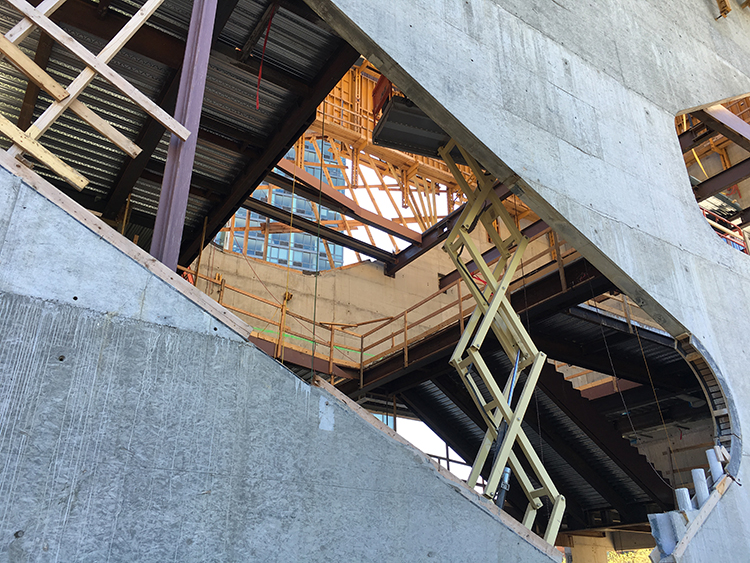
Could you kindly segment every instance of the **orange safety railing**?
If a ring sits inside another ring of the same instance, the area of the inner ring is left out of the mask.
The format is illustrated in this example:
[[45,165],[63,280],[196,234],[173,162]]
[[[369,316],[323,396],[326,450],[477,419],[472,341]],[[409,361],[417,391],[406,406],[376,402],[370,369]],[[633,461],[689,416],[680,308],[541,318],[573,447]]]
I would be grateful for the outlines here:
[[[328,361],[328,374],[334,374],[334,365],[362,372],[369,366],[394,354],[403,354],[405,366],[409,364],[408,347],[455,323],[463,330],[465,318],[472,313],[474,307],[466,304],[467,300],[471,301],[471,295],[460,278],[446,287],[442,288],[396,315],[354,323],[315,321],[291,309],[292,296],[287,293],[281,301],[266,299],[228,284],[226,279],[218,274],[213,278],[179,266],[185,277],[205,282],[205,292],[216,296],[216,300],[226,308],[246,318],[253,328],[252,337],[274,343],[275,357],[283,360],[285,350],[293,349]],[[548,228],[534,237],[532,241],[546,241],[545,245],[534,255],[523,261],[518,275],[508,291],[513,292],[527,284],[557,271],[561,277],[561,287],[567,288],[563,266],[579,257],[578,253],[561,240]],[[243,301],[252,303],[239,305]]]
[[749,255],[750,253],[747,236],[742,229],[710,211],[701,208],[703,215],[717,234],[721,238],[729,245]]
[[[464,282],[460,279],[442,288],[399,314],[384,320],[374,328],[362,334],[362,357],[360,371],[373,364],[395,354],[402,354],[405,367],[409,364],[408,350],[410,346],[457,322],[463,332],[465,318],[473,311],[474,306],[464,303],[472,300],[470,292],[464,287]],[[512,293],[526,284],[558,271],[561,278],[562,287],[567,288],[563,269],[566,264],[578,258],[579,254],[562,241],[548,227],[531,240],[535,240],[546,237],[548,244],[544,249],[523,261],[517,277],[508,290]]]

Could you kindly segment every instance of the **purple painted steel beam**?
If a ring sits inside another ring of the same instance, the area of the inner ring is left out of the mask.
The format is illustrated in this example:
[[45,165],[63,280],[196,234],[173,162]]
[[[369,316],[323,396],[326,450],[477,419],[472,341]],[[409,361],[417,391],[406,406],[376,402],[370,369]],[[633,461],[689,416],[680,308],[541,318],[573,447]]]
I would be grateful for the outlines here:
[[188,34],[175,114],[175,118],[182,123],[192,133],[185,142],[173,135],[170,141],[151,248],[151,254],[171,269],[176,270],[185,220],[202,107],[215,18],[218,0],[194,0],[191,22]]
[[714,131],[718,132],[750,153],[750,125],[735,114],[721,105],[716,105],[692,113],[699,119]]

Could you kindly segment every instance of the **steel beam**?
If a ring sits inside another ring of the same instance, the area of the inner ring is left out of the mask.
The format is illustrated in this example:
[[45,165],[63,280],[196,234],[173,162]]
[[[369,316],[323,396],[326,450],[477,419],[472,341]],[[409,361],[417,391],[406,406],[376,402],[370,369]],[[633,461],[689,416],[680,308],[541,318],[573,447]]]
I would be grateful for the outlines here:
[[[136,140],[136,144],[140,146],[142,150],[136,158],[127,158],[120,171],[114,186],[108,196],[106,205],[103,212],[103,217],[107,219],[114,219],[119,212],[133,188],[147,166],[154,152],[158,146],[164,134],[165,128],[149,115]],[[173,113],[175,106],[179,84],[179,71],[168,80],[167,85],[161,94],[159,104],[167,113]]]
[[706,123],[700,122],[678,136],[681,149],[683,154],[688,152],[705,142],[719,134],[708,127]]
[[711,129],[721,134],[741,147],[750,153],[750,125],[735,114],[721,105],[718,104],[705,109],[691,112]]
[[674,404],[673,406],[666,408],[662,406],[660,410],[653,410],[649,412],[633,414],[629,417],[620,417],[614,424],[618,431],[624,434],[636,431],[654,428],[663,429],[664,425],[674,423],[686,423],[701,420],[711,420],[711,417],[706,407],[700,408],[691,407],[689,403]]
[[313,202],[317,201],[319,196],[325,197],[325,206],[333,210],[399,238],[420,245],[423,239],[421,234],[408,228],[408,227],[382,217],[361,207],[325,182],[309,173],[302,168],[297,166],[291,160],[283,159],[278,162],[276,166],[295,179],[297,184],[303,186],[312,197],[305,196]]
[[[311,369],[320,374],[327,374],[329,369],[329,364],[328,359],[317,357],[313,359],[312,355],[301,351],[290,348],[284,348],[283,354],[284,364],[289,364],[300,367]],[[268,355],[273,357],[276,351],[276,343],[250,335],[247,340],[254,344]],[[350,379],[353,376],[340,367],[334,364],[333,369],[333,376]]]
[[171,136],[152,240],[150,253],[169,268],[176,271],[184,226],[199,128],[213,32],[218,0],[194,0],[186,46],[175,113],[175,118],[192,133],[188,139],[183,141],[175,135]]
[[[430,407],[430,405],[415,393],[401,395],[403,401],[413,413],[439,436],[464,460],[473,460],[479,445],[467,444],[462,435],[453,427],[440,418]],[[506,499],[516,510],[516,515],[520,518],[523,514],[528,501],[518,485],[514,482]],[[484,476],[488,476],[489,470]]]
[[[542,419],[542,438],[553,449],[584,479],[629,522],[640,521],[625,499],[579,454],[568,444],[566,438],[556,432],[552,425]],[[478,412],[465,387],[456,382],[449,377],[443,376],[432,380],[434,384],[477,425],[482,432],[487,432],[486,424]],[[527,420],[537,420],[536,403],[532,402],[528,407],[526,415]],[[601,417],[600,424],[607,424],[606,420]]]
[[[54,22],[66,24],[106,40],[111,39],[129,21],[128,17],[110,11],[105,19],[99,18],[97,5],[83,0],[66,0],[50,17]],[[176,70],[181,68],[186,43],[177,38],[153,27],[143,26],[127,44],[125,48]],[[284,82],[278,86],[286,87],[290,84],[300,84],[299,80],[292,74],[278,68],[266,75],[268,62],[264,62],[263,78],[275,83],[271,76]],[[229,56],[233,61],[237,61],[238,53],[230,47],[216,44],[217,54]],[[232,4],[232,10],[238,1],[231,0],[226,4]],[[217,22],[221,21],[217,15]],[[283,7],[287,8],[286,2]]]
[[729,218],[730,221],[735,221],[733,220],[739,219],[739,224],[740,228],[744,228],[750,224],[750,208],[746,208]]
[[[262,78],[263,80],[289,90],[300,96],[306,97],[310,92],[310,88],[306,83],[280,67],[267,60],[263,61]],[[237,60],[238,52],[230,46],[225,44],[217,44],[214,51],[214,56],[225,59],[224,61],[236,68],[256,77],[260,69],[260,59],[256,57],[251,57],[244,61]]]
[[[668,372],[658,371],[650,372],[646,368],[642,357],[632,358],[624,358],[613,350],[597,352],[586,355],[582,346],[578,343],[560,340],[559,336],[555,337],[538,332],[532,324],[531,331],[532,337],[537,344],[550,358],[582,368],[634,382],[650,386],[652,378],[657,387],[674,391],[692,389],[698,386],[698,381],[685,363],[684,368]],[[645,331],[641,331],[642,337]]]
[[[314,80],[310,95],[294,107],[272,137],[268,141],[266,148],[260,157],[247,165],[245,169],[240,173],[231,187],[229,194],[222,204],[215,207],[209,214],[205,240],[212,240],[237,209],[250,195],[271,170],[284,156],[289,148],[306,129],[312,119],[318,106],[359,57],[359,53],[342,40],[338,48]],[[201,233],[196,230],[186,235],[180,256],[180,263],[184,265],[192,262],[199,252],[201,243]]]
[[543,368],[538,381],[538,387],[601,449],[645,492],[665,511],[672,509],[674,501],[671,489],[656,472],[644,456],[640,455],[623,437],[608,424],[602,424],[601,417],[590,402],[582,397],[578,391],[550,364],[546,364]]
[[[622,333],[632,333],[631,329],[626,320],[616,318],[605,312],[595,311],[587,307],[580,306],[576,307],[571,307],[567,312],[571,315],[582,320],[585,320],[593,324],[612,329]],[[653,343],[670,348],[675,348],[675,339],[668,335],[647,329],[640,331],[641,339]]]
[[723,191],[736,184],[750,177],[750,157],[713,176],[695,186],[694,193],[697,201],[700,202]]
[[[392,277],[397,272],[433,248],[444,242],[455,225],[465,208],[465,204],[452,212],[440,221],[422,233],[422,241],[420,245],[413,244],[401,251],[396,256],[396,261],[388,266],[385,271],[385,274]],[[512,194],[503,184],[498,184],[495,188],[495,194],[503,201]]]
[[[540,220],[532,224],[521,230],[522,234],[529,239],[533,238],[549,227],[544,221]],[[441,278],[439,282],[439,286],[442,290],[460,278],[460,275],[457,270],[454,270]],[[482,254],[483,258],[487,264],[492,264],[500,258],[500,251],[496,248],[492,248]],[[473,260],[465,264],[469,272],[473,273],[477,271],[477,267]]]
[[[612,288],[612,284],[592,266],[581,259],[566,266],[566,278],[572,280],[581,279],[580,283],[564,292],[560,288],[559,276],[557,271],[511,294],[511,304],[524,321],[531,320],[533,329],[533,321],[545,318],[598,295]],[[354,397],[362,393],[378,388],[428,366],[438,359],[447,357],[454,348],[460,337],[459,323],[455,324],[409,347],[409,364],[405,369],[402,355],[398,354],[367,369],[365,373],[364,387],[360,390],[355,383],[346,383],[340,388],[342,392]],[[581,354],[565,347],[569,355],[577,357]],[[539,347],[552,357],[560,359],[544,347]],[[588,277],[582,278],[575,272],[585,272]]]
[[614,394],[605,396],[591,401],[597,411],[606,416],[614,416],[619,417],[629,410],[650,406],[657,403],[657,399],[662,402],[680,395],[678,391],[667,391],[657,388],[657,393],[655,397],[654,390],[649,386],[640,386],[627,390]]
[[261,201],[249,197],[243,207],[269,218],[312,235],[361,253],[381,261],[387,262],[394,259],[393,254],[344,234],[340,232],[307,219],[299,215],[294,214]]
[[278,8],[280,0],[272,0],[267,6],[259,20],[251,30],[249,35],[240,53],[240,60],[244,62],[252,55],[252,51],[260,38],[267,29]]
[[[105,19],[100,16],[98,5],[84,0],[67,0],[49,17],[52,21],[68,25],[95,36],[109,41],[126,25],[130,18],[109,10]],[[184,42],[175,37],[150,26],[146,25],[141,27],[124,47],[126,49],[147,57],[174,69],[179,68],[182,63],[185,46]]]
[[[433,382],[446,396],[454,404],[484,432],[486,429],[486,425],[464,386],[454,382],[450,377],[440,377]],[[466,444],[465,435],[459,434],[455,440],[445,440],[445,424],[433,415],[429,416],[431,421],[429,425],[442,438],[465,460],[472,460],[476,455],[479,444]],[[580,524],[582,528],[587,527],[584,511],[572,496],[569,491],[560,489],[566,497],[567,504],[565,513]],[[510,500],[513,505],[520,508],[521,513],[526,508],[527,500],[523,494],[518,483],[514,482],[509,493],[516,493]],[[416,400],[406,392],[403,396],[408,403],[407,397],[412,397],[411,404],[418,407],[414,412],[421,417],[429,413],[429,405],[423,401]],[[489,463],[481,474],[486,478],[489,474]],[[460,451],[467,451],[470,457],[461,454]],[[454,442],[459,447],[454,447]]]
[[[136,140],[136,144],[140,146],[141,152],[135,159],[127,158],[118,175],[114,187],[108,196],[106,205],[103,211],[103,217],[107,219],[114,219],[118,214],[139,178],[140,178],[164,135],[165,128],[153,118],[148,116]],[[175,109],[180,80],[181,71],[177,70],[169,76],[157,99],[160,106],[171,115]],[[215,42],[235,8],[238,0],[219,0],[217,9],[212,37],[212,41]],[[172,43],[171,50],[180,50],[183,58],[185,47],[183,43],[179,45]],[[114,14],[110,14],[107,20],[120,18]],[[146,40],[155,39],[149,35]],[[131,42],[126,46],[130,48]],[[68,3],[76,0],[68,0]]]
[[422,241],[420,245],[413,244],[397,253],[395,261],[386,268],[385,273],[388,276],[393,277],[398,271],[406,266],[444,241],[458,220],[465,207],[462,206],[452,212],[440,221],[426,230],[422,234]]

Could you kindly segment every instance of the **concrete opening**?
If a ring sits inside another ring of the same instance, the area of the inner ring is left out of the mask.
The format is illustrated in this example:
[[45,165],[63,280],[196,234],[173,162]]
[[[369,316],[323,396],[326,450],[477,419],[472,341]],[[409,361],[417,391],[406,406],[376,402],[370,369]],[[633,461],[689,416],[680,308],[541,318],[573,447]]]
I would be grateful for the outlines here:
[[[428,253],[448,230],[452,199],[443,222],[433,197],[445,184],[419,174],[419,161],[380,174],[401,182],[407,204],[410,176],[427,196],[418,229],[382,220],[381,213],[342,199],[329,174],[323,190],[323,164],[329,151],[342,171],[371,155],[360,151],[362,140],[330,142],[315,108],[361,53],[406,94],[390,98],[373,135],[378,143],[432,158],[449,139],[466,149],[498,183],[491,187],[515,225],[488,226],[464,241],[490,262],[497,239],[517,230],[530,239],[531,256],[508,283],[508,300],[530,338],[551,360],[518,376],[522,382],[539,377],[519,429],[568,502],[558,543],[576,549],[651,545],[648,520],[660,545],[652,559],[680,560],[692,538],[735,525],[730,512],[743,498],[734,486],[729,503],[717,504],[734,477],[741,471],[741,413],[732,398],[744,365],[725,335],[735,313],[719,281],[746,277],[736,293],[750,295],[742,227],[747,209],[727,195],[744,171],[733,150],[714,144],[716,131],[742,148],[746,138],[730,107],[697,109],[677,123],[681,147],[697,177],[691,197],[680,191],[670,99],[689,107],[694,88],[706,99],[727,99],[748,87],[742,61],[727,65],[702,41],[698,55],[685,48],[695,64],[710,61],[722,87],[681,84],[690,66],[641,36],[673,31],[666,18],[653,30],[639,5],[621,5],[609,15],[582,7],[489,1],[428,3],[394,0],[382,8],[352,0],[250,1],[235,12],[231,1],[202,33],[217,44],[198,147],[180,256],[182,272],[221,304],[223,309],[152,264],[135,247],[92,238],[104,226],[84,218],[35,173],[62,184],[45,166],[19,172],[28,184],[3,180],[0,250],[12,259],[2,275],[3,338],[23,343],[0,350],[0,358],[15,371],[4,387],[9,403],[29,425],[2,444],[8,460],[15,456],[26,465],[0,484],[22,482],[6,522],[33,515],[15,530],[9,553],[22,559],[30,545],[47,552],[46,527],[55,528],[53,549],[101,555],[103,543],[65,537],[69,517],[103,520],[124,510],[129,522],[157,521],[152,545],[163,545],[174,521],[200,537],[181,505],[217,523],[229,512],[242,514],[214,552],[246,542],[235,558],[258,554],[257,536],[279,540],[278,530],[293,529],[306,545],[273,552],[282,559],[302,559],[317,548],[322,557],[456,558],[453,544],[467,547],[462,557],[488,558],[527,533],[488,502],[441,474],[424,458],[377,435],[331,397],[354,399],[373,411],[416,416],[437,431],[468,463],[483,448],[490,424],[463,383],[481,373],[476,360],[457,376],[447,360],[465,328],[475,288],[491,281],[476,263],[455,265]],[[154,195],[169,174],[158,151],[164,130],[147,119],[138,138],[148,146],[138,162],[86,158],[96,182],[74,197],[143,246],[150,237]],[[152,96],[172,101],[187,29],[183,16],[171,14],[134,44],[133,65]],[[128,15],[103,11],[81,2],[58,16],[93,46]],[[325,520],[384,532],[377,551],[304,535],[308,522]],[[521,483],[536,463],[519,461],[503,509],[520,521],[528,519],[523,507],[552,490],[540,475]],[[447,535],[434,523],[448,503],[463,515],[478,513],[483,540],[500,529],[504,539],[482,543],[474,553],[472,533]],[[300,513],[258,481],[282,472],[300,480],[312,471],[316,476]],[[93,493],[112,458],[128,479],[150,478],[149,507],[122,481],[115,495]],[[52,144],[94,155],[100,142],[62,120]],[[500,381],[515,368],[501,335],[488,338],[484,361]],[[344,224],[327,239],[379,260],[342,269],[343,257],[318,240],[325,221]],[[237,259],[253,254],[316,273],[305,277],[258,262],[246,285]],[[137,280],[138,300],[103,276],[100,254]],[[34,478],[45,482],[43,505],[61,491],[65,511],[60,522],[43,511],[32,493]],[[392,245],[352,238],[345,216],[382,231]],[[42,34],[38,62],[56,72],[68,63]],[[40,97],[30,88],[14,99],[27,130]],[[532,530],[541,535],[555,519],[556,501],[542,500]],[[267,188],[266,199],[248,197],[267,176],[291,192],[270,206],[275,188]],[[146,439],[121,444],[121,421],[142,410],[146,414],[132,425]],[[696,33],[728,41],[748,35],[720,29],[711,16]],[[171,468],[159,445],[164,435],[175,453],[196,449],[198,462],[174,454]],[[701,217],[683,211],[696,194],[715,205]],[[311,151],[321,163],[319,179],[305,174],[301,153]],[[215,470],[210,427],[222,433],[221,471]],[[271,356],[328,391],[312,390],[266,357]],[[374,528],[362,516],[361,505],[386,506]],[[71,342],[62,342],[51,318],[77,327]],[[527,546],[541,561],[550,558],[549,547],[533,536]],[[31,210],[69,226],[60,239]],[[112,534],[108,547],[127,553],[127,533]],[[28,243],[35,228],[55,243],[40,249]],[[18,147],[1,156],[6,170],[18,170]],[[51,449],[57,425],[74,437]],[[239,254],[201,247],[213,237]],[[265,230],[247,228],[252,213],[265,216]],[[263,82],[264,31],[272,46]],[[48,264],[62,275],[60,284],[41,275]],[[398,502],[401,497],[433,503],[417,509]],[[298,425],[277,441],[290,412]],[[112,383],[126,400],[113,405],[108,394]],[[254,93],[256,114],[237,108]],[[312,143],[293,141],[306,127],[313,130]],[[309,195],[305,208],[295,208],[296,189]],[[690,13],[702,18],[707,3],[695,0]],[[493,391],[484,379],[478,390],[486,404]],[[332,487],[331,475],[348,461],[352,464]],[[110,116],[129,113],[111,97]],[[77,513],[80,490],[88,494],[87,510]],[[288,249],[267,240],[284,231]],[[668,3],[661,9],[680,20],[683,12]],[[159,496],[174,484],[181,500]],[[69,443],[84,444],[73,458],[66,457]],[[185,485],[184,474],[213,478]],[[71,263],[89,274],[79,285]],[[493,479],[488,466],[482,466],[480,484]],[[191,427],[173,424],[195,411]],[[247,505],[267,507],[273,516],[259,515]],[[680,45],[682,36],[670,35],[662,45]],[[295,145],[294,164],[279,160]],[[258,298],[257,283],[277,298]],[[459,147],[449,157],[471,163]],[[425,496],[417,475],[434,485]],[[181,544],[159,558],[185,554]],[[248,317],[249,326],[236,321],[227,311]],[[651,134],[658,152],[640,143]],[[84,239],[98,252],[78,252]],[[708,460],[711,482],[700,477]],[[323,512],[334,496],[335,515]],[[336,389],[311,376],[323,374]],[[143,346],[159,353],[137,356]],[[705,220],[725,241],[716,241]],[[56,467],[51,479],[41,467]],[[331,271],[319,273],[322,258]]]

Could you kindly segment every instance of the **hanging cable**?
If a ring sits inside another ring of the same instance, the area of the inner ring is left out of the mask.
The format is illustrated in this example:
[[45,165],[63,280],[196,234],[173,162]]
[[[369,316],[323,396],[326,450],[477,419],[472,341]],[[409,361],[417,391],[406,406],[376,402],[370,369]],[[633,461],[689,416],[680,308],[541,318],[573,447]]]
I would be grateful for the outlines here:
[[314,287],[313,312],[313,333],[312,344],[311,367],[311,379],[315,373],[314,366],[315,354],[317,341],[316,340],[316,324],[318,289],[318,280],[320,273],[319,265],[320,257],[320,240],[321,220],[322,214],[321,210],[322,200],[322,190],[324,170],[325,124],[325,109],[326,101],[324,100],[322,104],[323,108],[321,122],[321,140],[320,163],[319,191],[317,224],[316,255],[316,266]]
[[[594,307],[600,315],[600,320],[599,324],[600,330],[610,366],[611,371],[614,378],[614,386],[620,398],[626,416],[637,444],[640,439],[636,430],[628,407],[623,393],[619,384],[619,377],[616,372],[609,347],[601,318],[601,310],[594,300],[596,296],[593,287],[590,276],[588,272],[586,260],[584,258],[584,274],[588,283],[592,297],[590,298],[594,303]],[[664,479],[650,461],[649,465],[662,482],[674,490],[676,486]],[[675,467],[677,466],[672,456],[672,462]],[[682,479],[680,475],[680,484],[682,484]]]
[[257,86],[256,93],[256,110],[260,110],[260,105],[259,96],[261,80],[262,73],[265,56],[266,48],[274,15],[276,11],[276,4],[274,4],[271,10],[271,13],[266,31],[265,37],[262,50],[261,59],[259,67]]
[[638,340],[639,346],[644,362],[645,367],[656,403],[659,415],[665,435],[672,460],[675,469],[675,473],[680,476],[680,483],[682,484],[681,474],[678,466],[676,462],[676,458],[664,417],[653,380],[650,371],[643,347],[639,332],[638,327],[634,326],[634,330]]

